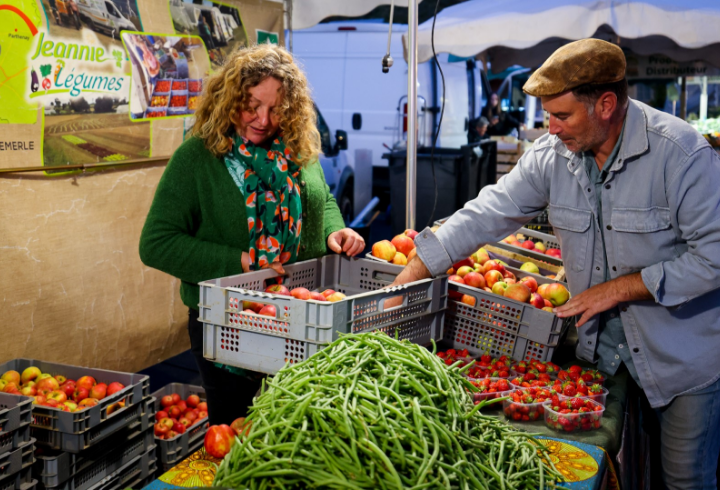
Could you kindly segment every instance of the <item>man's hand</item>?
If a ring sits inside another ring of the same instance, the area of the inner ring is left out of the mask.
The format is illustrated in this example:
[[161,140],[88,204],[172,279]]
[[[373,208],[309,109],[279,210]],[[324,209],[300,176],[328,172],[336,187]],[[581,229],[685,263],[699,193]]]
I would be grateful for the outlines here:
[[605,311],[612,309],[620,303],[632,301],[649,300],[654,299],[645,286],[640,273],[629,274],[592,287],[576,296],[572,297],[566,304],[555,309],[556,316],[563,318],[581,315],[575,327],[580,327],[594,316]]
[[332,251],[339,254],[343,252],[352,257],[362,252],[365,247],[365,241],[360,235],[350,228],[345,228],[341,230],[333,233],[328,236],[327,243],[328,248]]
[[[431,277],[430,273],[420,258],[415,256],[406,266],[401,273],[397,276],[395,280],[389,287],[392,287],[406,284],[412,282]],[[399,306],[402,304],[402,297],[394,297],[384,302],[384,308],[391,308]]]

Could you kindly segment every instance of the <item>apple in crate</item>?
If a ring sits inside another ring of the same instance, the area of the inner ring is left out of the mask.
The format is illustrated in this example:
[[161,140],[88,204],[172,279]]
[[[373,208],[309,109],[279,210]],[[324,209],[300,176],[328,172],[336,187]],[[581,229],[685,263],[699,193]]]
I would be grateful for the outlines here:
[[539,309],[545,308],[545,300],[537,293],[532,293],[531,299],[530,300],[530,304]]
[[458,275],[454,274],[449,276],[448,279],[450,282],[454,282],[460,284],[465,284],[464,279]]
[[400,252],[396,252],[396,253],[392,260],[392,263],[396,265],[407,265],[407,258],[404,254]]
[[490,271],[495,270],[501,273],[501,276],[505,271],[505,269],[503,265],[498,262],[494,260],[489,260],[483,265],[483,270],[485,275],[486,274]]
[[486,282],[484,277],[480,274],[474,271],[464,275],[463,279],[466,285],[473,287],[482,289],[486,286]]
[[538,266],[531,262],[526,262],[521,265],[520,269],[526,272],[537,274],[541,273],[540,272]]
[[36,388],[32,386],[26,386],[21,388],[20,393],[25,396],[34,396],[38,393],[37,392]]
[[273,284],[275,285],[268,286],[265,290],[265,292],[270,293],[282,295],[291,296],[289,289],[285,286],[280,284]]
[[456,274],[459,276],[463,278],[468,274],[472,272],[474,272],[474,268],[470,266],[465,265],[458,268]]
[[463,294],[461,300],[460,298],[460,302],[464,303],[469,306],[475,306],[476,301],[474,297],[469,295],[470,294]]
[[118,382],[112,382],[107,388],[107,393],[106,391],[107,396],[110,396],[120,391],[126,387],[122,384]]
[[327,301],[332,302],[337,302],[342,300],[346,298],[345,294],[339,292],[335,292],[327,297]]
[[42,374],[40,369],[34,366],[31,366],[22,371],[21,380],[22,384],[25,384],[29,382],[34,381]]
[[0,379],[5,381],[8,383],[12,382],[19,386],[21,385],[21,374],[14,370],[10,370],[10,371],[5,372]]
[[85,388],[80,387],[76,387],[76,388],[73,394],[72,399],[74,402],[79,403],[88,398],[89,396],[89,392],[90,391]]
[[527,239],[523,242],[522,241],[521,247],[529,250],[533,250],[535,248],[534,245],[534,244],[531,240]]
[[561,250],[556,248],[550,248],[544,253],[549,256],[555,257],[559,259],[561,259]]
[[326,298],[335,293],[337,291],[335,291],[331,289],[327,289],[321,293],[325,298]]
[[519,282],[526,285],[529,289],[530,289],[531,293],[536,293],[538,288],[538,284],[535,278],[533,277],[528,276],[523,278],[519,281]]
[[36,388],[38,392],[46,390],[53,391],[58,390],[60,386],[56,379],[52,377],[44,378],[37,382]]
[[404,235],[408,236],[411,240],[414,240],[419,233],[419,232],[416,231],[412,229],[407,229],[404,231]]
[[77,411],[78,409],[78,405],[74,402],[70,400],[66,400],[63,404],[64,406],[68,407],[69,411],[72,412]]
[[306,300],[311,298],[311,295],[309,290],[305,288],[301,287],[297,287],[290,291],[291,295],[295,298],[301,300]]
[[81,401],[78,405],[80,407],[93,407],[98,405],[98,400],[93,398],[85,398],[85,399]]
[[525,284],[519,283],[509,285],[505,293],[505,297],[524,303],[530,302],[531,294],[530,290]]
[[64,403],[68,399],[66,394],[63,391],[58,390],[51,392],[47,399],[52,399],[57,401],[59,405],[60,404]]
[[396,251],[401,253],[405,256],[407,256],[411,250],[415,248],[415,244],[411,238],[403,234],[394,237],[391,242],[394,247],[395,247]]
[[544,253],[546,252],[546,248],[544,244],[541,242],[536,242],[534,245],[534,249],[539,252]]
[[547,286],[544,290],[544,294],[543,298],[548,300],[554,307],[560,306],[564,304],[569,300],[570,296],[569,291],[562,284],[558,283],[552,283]]
[[277,315],[277,311],[275,306],[273,305],[265,305],[259,312],[260,315],[272,317],[276,317]]
[[490,260],[488,252],[483,248],[481,248],[471,256],[473,260],[477,263],[479,263],[482,265],[489,260]]
[[501,272],[497,270],[490,270],[486,272],[484,277],[486,282],[487,287],[492,288],[495,283],[503,281],[503,276]]
[[96,383],[96,381],[93,377],[89,376],[83,376],[77,380],[76,385],[79,387],[87,389],[88,391],[92,389],[93,385],[94,387]]
[[494,283],[491,289],[491,292],[498,295],[503,296],[505,296],[506,291],[509,286],[504,282],[500,281]]
[[94,398],[100,400],[106,397],[107,393],[107,385],[104,383],[99,383],[91,388],[90,393],[90,398]]
[[317,301],[326,302],[327,300],[325,296],[321,293],[317,292],[311,292],[310,295],[310,299],[313,300]]
[[372,255],[378,258],[388,261],[392,261],[397,251],[396,247],[388,240],[383,240],[372,245]]
[[3,389],[4,394],[5,393],[12,394],[19,394],[19,386],[14,382],[10,382],[6,383]]

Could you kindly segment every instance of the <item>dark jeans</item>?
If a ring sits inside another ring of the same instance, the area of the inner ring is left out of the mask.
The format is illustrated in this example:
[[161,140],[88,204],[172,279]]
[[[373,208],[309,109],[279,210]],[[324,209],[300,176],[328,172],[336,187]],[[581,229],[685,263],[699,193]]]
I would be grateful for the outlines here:
[[195,358],[202,380],[202,385],[206,392],[208,407],[209,420],[211,425],[222,424],[231,424],[236,418],[245,416],[254,396],[261,385],[261,380],[254,380],[234,374],[222,368],[216,367],[214,362],[203,358],[203,323],[198,320],[198,311],[189,308],[189,316],[188,327],[192,353]]

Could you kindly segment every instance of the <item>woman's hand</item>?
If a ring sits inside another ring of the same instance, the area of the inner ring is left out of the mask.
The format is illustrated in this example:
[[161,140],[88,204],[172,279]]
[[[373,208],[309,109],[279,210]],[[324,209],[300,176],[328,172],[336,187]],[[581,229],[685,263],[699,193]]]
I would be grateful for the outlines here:
[[350,228],[346,228],[328,235],[327,244],[328,248],[332,251],[339,254],[343,252],[352,257],[362,252],[365,247],[365,241],[360,235]]
[[[286,273],[280,261],[279,260],[265,265],[261,268],[264,269],[271,268],[276,272],[281,275],[285,275]],[[241,260],[242,268],[243,272],[250,272],[250,257],[248,253],[243,251],[242,253]]]

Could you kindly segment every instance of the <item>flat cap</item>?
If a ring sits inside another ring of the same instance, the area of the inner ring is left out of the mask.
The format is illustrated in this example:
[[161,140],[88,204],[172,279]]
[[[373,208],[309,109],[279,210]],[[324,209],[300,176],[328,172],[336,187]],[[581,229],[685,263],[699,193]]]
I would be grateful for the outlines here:
[[584,39],[567,44],[554,52],[539,69],[535,71],[523,87],[523,92],[536,97],[556,95],[586,84],[603,84],[621,81],[625,76],[626,68],[626,61],[622,49],[616,45],[599,39]]

